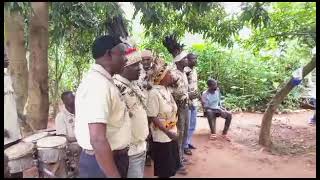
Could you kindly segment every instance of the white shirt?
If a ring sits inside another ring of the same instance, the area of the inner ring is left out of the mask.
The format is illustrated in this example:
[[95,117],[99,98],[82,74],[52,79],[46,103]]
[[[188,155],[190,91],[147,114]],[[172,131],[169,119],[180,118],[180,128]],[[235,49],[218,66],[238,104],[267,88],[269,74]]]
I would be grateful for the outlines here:
[[71,113],[64,107],[63,107],[62,111],[57,114],[55,121],[56,130],[56,134],[59,135],[61,134],[66,136],[69,138],[75,138],[74,131],[74,123],[75,115]]
[[14,94],[14,90],[12,86],[12,82],[9,74],[5,68],[4,71],[4,127],[8,132],[10,137],[8,138],[4,138],[4,145],[5,145],[18,140],[22,138],[22,137],[18,120],[16,105]]
[[75,133],[78,144],[84,149],[93,150],[93,148],[90,142],[90,136],[88,124],[91,123],[102,123],[107,124],[106,135],[112,150],[120,150],[128,147],[130,143],[131,133],[130,121],[125,102],[118,89],[114,84],[110,74],[100,65],[94,64],[88,73],[86,77],[82,80],[76,93],[75,102]]

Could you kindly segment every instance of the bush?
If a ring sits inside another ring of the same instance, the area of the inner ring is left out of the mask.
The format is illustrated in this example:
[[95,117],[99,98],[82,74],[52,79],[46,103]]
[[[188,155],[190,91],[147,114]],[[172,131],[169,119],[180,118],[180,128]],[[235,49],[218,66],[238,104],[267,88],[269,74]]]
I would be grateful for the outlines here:
[[[301,58],[301,56],[306,56],[303,53],[277,57],[271,56],[256,56],[247,51],[239,49],[235,50],[229,49],[225,49],[213,44],[199,44],[193,46],[191,50],[198,55],[198,73],[199,83],[198,85],[201,92],[206,89],[206,82],[208,78],[213,78],[217,80],[222,93],[225,97],[225,107],[232,110],[254,111],[258,110],[263,111],[277,90],[278,86],[287,81],[291,76],[292,72],[300,66],[309,57]],[[301,89],[299,86],[291,92],[279,108],[279,110],[286,109],[293,109],[298,107]],[[290,51],[295,51],[292,47],[286,54]]]

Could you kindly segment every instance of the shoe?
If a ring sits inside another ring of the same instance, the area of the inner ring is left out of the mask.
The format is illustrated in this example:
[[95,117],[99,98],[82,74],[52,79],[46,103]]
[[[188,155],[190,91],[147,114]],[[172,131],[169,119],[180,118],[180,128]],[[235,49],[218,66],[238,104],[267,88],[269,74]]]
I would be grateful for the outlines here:
[[190,144],[188,145],[190,149],[195,149],[197,148]]
[[188,148],[186,149],[184,149],[184,154],[188,155],[192,155],[192,153],[190,149]]

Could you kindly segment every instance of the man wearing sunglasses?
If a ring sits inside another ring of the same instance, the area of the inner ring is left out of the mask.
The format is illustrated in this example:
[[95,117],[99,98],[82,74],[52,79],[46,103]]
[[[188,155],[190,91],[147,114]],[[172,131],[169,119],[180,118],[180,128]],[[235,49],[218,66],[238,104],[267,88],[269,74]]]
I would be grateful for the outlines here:
[[95,63],[91,68],[86,76],[82,80],[77,90],[75,100],[75,132],[76,138],[83,151],[81,152],[79,166],[79,176],[82,178],[94,178],[119,177],[126,178],[128,167],[129,162],[128,153],[131,135],[131,128],[128,109],[125,102],[114,82],[112,78],[113,74],[118,74],[122,72],[127,60],[126,54],[128,49],[127,45],[121,42],[120,38],[109,35],[105,35],[97,38],[94,42],[92,48],[92,53]]

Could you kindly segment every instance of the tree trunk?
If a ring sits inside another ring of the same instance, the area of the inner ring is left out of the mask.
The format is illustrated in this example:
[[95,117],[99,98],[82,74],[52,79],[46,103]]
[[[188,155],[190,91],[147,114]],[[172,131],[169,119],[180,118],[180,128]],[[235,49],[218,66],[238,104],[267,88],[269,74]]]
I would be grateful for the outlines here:
[[[292,83],[292,77],[286,84],[286,85],[279,90],[270,102],[263,116],[261,126],[259,138],[259,144],[264,146],[270,148],[272,144],[270,133],[273,115],[279,105],[290,92],[295,86]],[[303,77],[304,77],[310,73],[316,66],[316,57],[314,56],[310,62],[303,68]]]
[[[22,16],[18,14],[19,13],[14,11],[10,12],[7,10],[5,12],[5,42],[9,59],[10,59],[9,70],[15,92],[16,98],[17,111],[19,116],[24,115],[23,111],[28,97],[28,68],[26,56],[26,52],[24,36],[24,20]],[[30,127],[23,119],[20,123],[23,131],[23,134],[28,133],[32,131]]]
[[29,83],[29,95],[27,111],[27,119],[33,129],[36,130],[47,128],[49,106],[48,87],[48,42],[49,38],[48,29],[48,2],[31,2],[31,4],[33,11],[31,18],[30,25],[30,45],[31,55],[30,60]]

